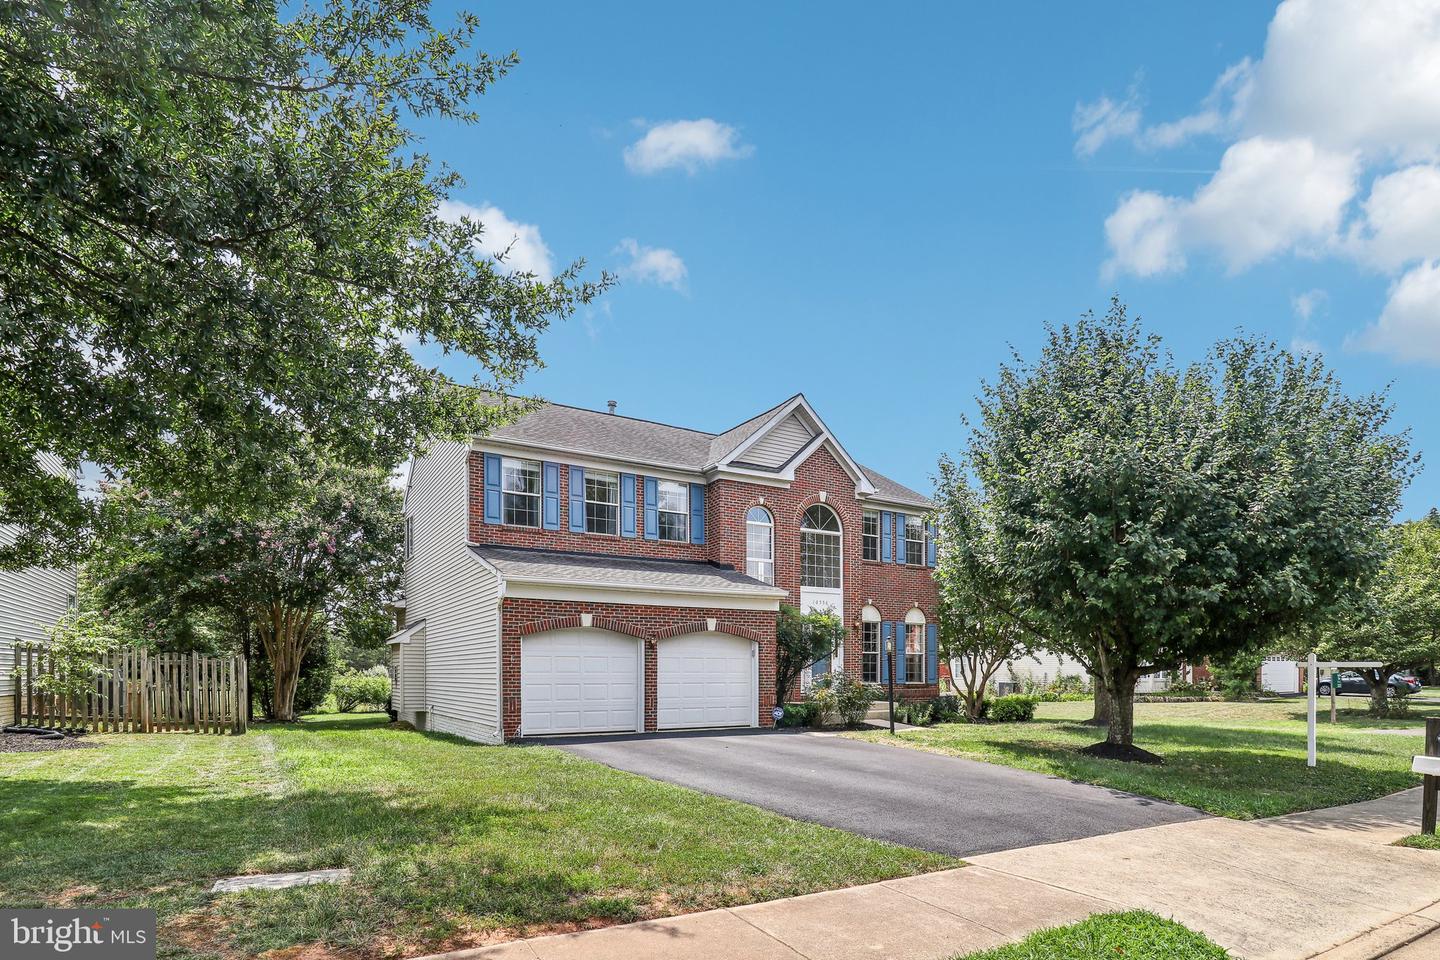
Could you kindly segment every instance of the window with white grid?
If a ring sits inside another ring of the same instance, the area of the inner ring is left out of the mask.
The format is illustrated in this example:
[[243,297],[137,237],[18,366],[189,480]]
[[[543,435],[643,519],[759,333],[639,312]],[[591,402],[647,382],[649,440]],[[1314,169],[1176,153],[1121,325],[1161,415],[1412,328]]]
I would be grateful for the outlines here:
[[748,511],[746,521],[746,574],[765,583],[774,583],[774,565],[773,558],[774,528],[772,516],[765,508],[757,506]]
[[586,533],[616,535],[618,531],[619,507],[619,482],[617,474],[596,472],[585,470],[584,475]]
[[914,516],[907,516],[905,526],[905,564],[924,565],[926,561],[925,552],[925,528],[922,518]]
[[880,557],[880,517],[878,511],[865,511],[862,520],[862,559],[870,561],[878,561]]
[[926,628],[924,624],[906,624],[905,653],[905,682],[910,683],[924,683],[926,679],[926,651],[925,632]]
[[503,458],[502,466],[503,523],[507,524],[536,527],[540,526],[541,512],[541,467],[537,461]]
[[861,627],[862,653],[862,681],[869,683],[878,683],[880,675],[880,624],[876,622],[862,622]]
[[841,589],[841,529],[834,512],[824,505],[816,504],[805,511],[801,527],[801,587],[832,589]]
[[689,539],[688,523],[689,515],[689,489],[687,484],[670,481],[660,480],[657,484],[658,529],[659,539],[663,540],[685,542]]

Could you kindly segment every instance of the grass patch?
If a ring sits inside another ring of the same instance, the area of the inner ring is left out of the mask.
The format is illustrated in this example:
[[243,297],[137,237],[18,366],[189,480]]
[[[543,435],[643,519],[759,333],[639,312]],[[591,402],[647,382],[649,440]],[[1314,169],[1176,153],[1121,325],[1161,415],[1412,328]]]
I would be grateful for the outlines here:
[[[163,957],[248,957],[277,948],[320,944],[307,958],[398,956],[795,895],[955,866],[955,860],[785,818],[751,806],[630,775],[547,747],[485,747],[449,737],[389,729],[383,716],[329,715],[290,725],[258,727],[242,738],[176,734],[94,736],[99,749],[0,755],[0,901],[11,907],[102,905],[158,909]],[[356,875],[350,884],[208,896],[210,882],[224,876],[350,866]]]
[[1230,954],[1207,938],[1179,924],[1143,910],[1095,916],[1079,923],[1037,932],[1016,943],[986,951],[967,954],[955,960],[1114,960],[1120,956],[1129,960],[1226,960]]
[[1397,841],[1395,845],[1420,849],[1440,851],[1440,834],[1430,833],[1432,834],[1414,834]]
[[1078,750],[1101,739],[1101,731],[1081,723],[1093,712],[1090,702],[1039,704],[1034,722],[1009,724],[947,724],[890,735],[881,730],[846,735],[887,742],[1031,770],[1186,804],[1214,814],[1240,819],[1251,819],[1372,799],[1419,784],[1421,778],[1410,772],[1411,758],[1421,748],[1421,737],[1376,732],[1380,729],[1421,728],[1424,716],[1440,714],[1440,705],[1417,705],[1408,719],[1375,721],[1366,714],[1364,701],[1342,702],[1338,724],[1329,724],[1327,711],[1318,725],[1318,767],[1306,767],[1305,701],[1290,700],[1259,703],[1208,702],[1136,704],[1135,711],[1136,744],[1165,758],[1162,766],[1149,766],[1082,755]]

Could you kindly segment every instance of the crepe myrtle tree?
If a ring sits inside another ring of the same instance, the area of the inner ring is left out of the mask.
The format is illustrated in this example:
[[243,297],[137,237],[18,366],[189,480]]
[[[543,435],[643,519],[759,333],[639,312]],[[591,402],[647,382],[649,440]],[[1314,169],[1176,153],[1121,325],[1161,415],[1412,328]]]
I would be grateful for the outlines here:
[[1440,515],[1433,511],[1425,518],[1400,524],[1390,530],[1387,540],[1390,552],[1382,569],[1365,593],[1340,610],[1319,632],[1318,656],[1326,660],[1379,661],[1381,667],[1359,669],[1371,687],[1371,713],[1384,718],[1396,710],[1389,701],[1388,678],[1400,668],[1411,668],[1440,659]]
[[553,274],[510,256],[515,240],[446,201],[461,182],[424,153],[414,122],[474,122],[476,100],[519,62],[514,52],[492,56],[476,49],[477,18],[462,12],[451,26],[432,25],[426,0],[322,0],[315,4],[170,0],[12,0],[0,5],[0,431],[0,522],[18,531],[0,546],[0,568],[72,561],[93,539],[97,507],[71,476],[47,472],[37,455],[52,454],[73,471],[87,462],[161,496],[180,492],[193,504],[211,503],[273,486],[272,464],[312,441],[346,462],[394,467],[425,437],[471,437],[509,415],[480,391],[460,389],[410,353],[415,342],[472,358],[480,385],[507,388],[538,363],[536,336],[607,285],[611,278],[582,279],[580,261]]
[[1029,653],[1040,637],[1011,587],[1001,578],[995,552],[994,530],[987,525],[981,503],[950,457],[942,457],[939,468],[937,520],[941,545],[934,575],[940,599],[937,611],[939,654],[948,664],[968,719],[979,720],[984,716],[990,685],[996,673],[1005,664]]
[[345,629],[348,622],[370,616],[398,587],[403,530],[399,496],[382,470],[324,462],[312,476],[288,479],[281,487],[290,494],[284,502],[270,501],[263,510],[245,512],[153,498],[144,490],[125,486],[108,498],[102,529],[124,532],[101,540],[120,557],[109,565],[103,588],[110,604],[143,603],[152,607],[157,597],[177,611],[239,611],[257,638],[273,674],[272,698],[266,712],[273,720],[294,720],[296,687],[307,650],[326,633]]
[[969,486],[995,536],[995,576],[1012,587],[1027,619],[1042,623],[1047,645],[1082,662],[1109,696],[1108,739],[1089,750],[1106,755],[1155,760],[1133,746],[1133,696],[1139,677],[1282,638],[1354,596],[1384,560],[1383,533],[1416,466],[1406,435],[1390,430],[1391,408],[1383,395],[1348,396],[1317,355],[1294,355],[1264,340],[1240,336],[1217,343],[1204,361],[1182,369],[1116,298],[1103,318],[1088,313],[1072,324],[1050,328],[1037,360],[1014,357],[983,389],[958,483]]
[[784,703],[805,669],[821,659],[833,656],[844,640],[845,630],[839,617],[826,611],[801,612],[798,608],[782,603],[778,612],[776,638],[776,704]]

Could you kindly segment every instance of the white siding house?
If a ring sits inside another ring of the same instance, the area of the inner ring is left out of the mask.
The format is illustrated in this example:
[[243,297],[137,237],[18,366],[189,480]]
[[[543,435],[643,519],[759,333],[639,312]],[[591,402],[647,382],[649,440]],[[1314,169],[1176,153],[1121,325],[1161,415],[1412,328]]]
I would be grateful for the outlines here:
[[467,548],[468,503],[467,444],[438,443],[412,463],[405,499],[407,554],[405,564],[405,607],[407,628],[392,637],[392,655],[398,655],[396,669],[401,686],[394,705],[401,718],[422,729],[449,733],[484,742],[501,741],[499,678],[499,577]]
[[[71,607],[76,594],[76,572],[74,568],[55,569],[33,567],[14,572],[0,571],[0,726],[14,721],[14,681],[12,675],[15,640],[36,641],[45,640],[47,628],[55,624]],[[14,527],[0,527],[0,544],[13,543],[16,536]],[[45,466],[58,474],[62,469],[57,459],[46,458]]]

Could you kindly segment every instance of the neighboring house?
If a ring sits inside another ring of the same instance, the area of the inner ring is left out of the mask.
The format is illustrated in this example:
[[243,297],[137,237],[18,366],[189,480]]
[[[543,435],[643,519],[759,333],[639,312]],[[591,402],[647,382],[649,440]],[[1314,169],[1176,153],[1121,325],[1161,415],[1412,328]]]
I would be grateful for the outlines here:
[[[76,572],[74,568],[54,569],[33,567],[13,572],[0,570],[0,727],[14,722],[14,641],[37,641],[46,639],[46,630],[57,622],[72,607],[76,592]],[[0,544],[13,543],[17,532],[13,527],[0,526]],[[45,457],[45,466],[54,472],[64,472],[57,458]]]
[[717,435],[552,403],[470,444],[438,443],[411,465],[405,500],[406,548],[403,626],[391,639],[395,710],[415,726],[484,741],[548,734],[773,725],[776,615],[780,603],[835,611],[848,627],[845,648],[810,672],[842,668],[878,684],[890,678],[880,655],[882,639],[901,638],[896,679],[901,696],[926,697],[937,693],[935,542],[924,519],[930,500],[855,462],[801,395]]
[[[1066,655],[1038,648],[1033,653],[1009,662],[997,675],[996,680],[1003,683],[1008,682],[1018,689],[1026,681],[1040,685],[1048,684],[1062,677],[1080,676],[1088,684],[1092,682],[1087,669],[1078,661]],[[1172,681],[1171,673],[1166,670],[1140,677],[1135,688],[1138,694],[1158,693],[1169,689]]]

